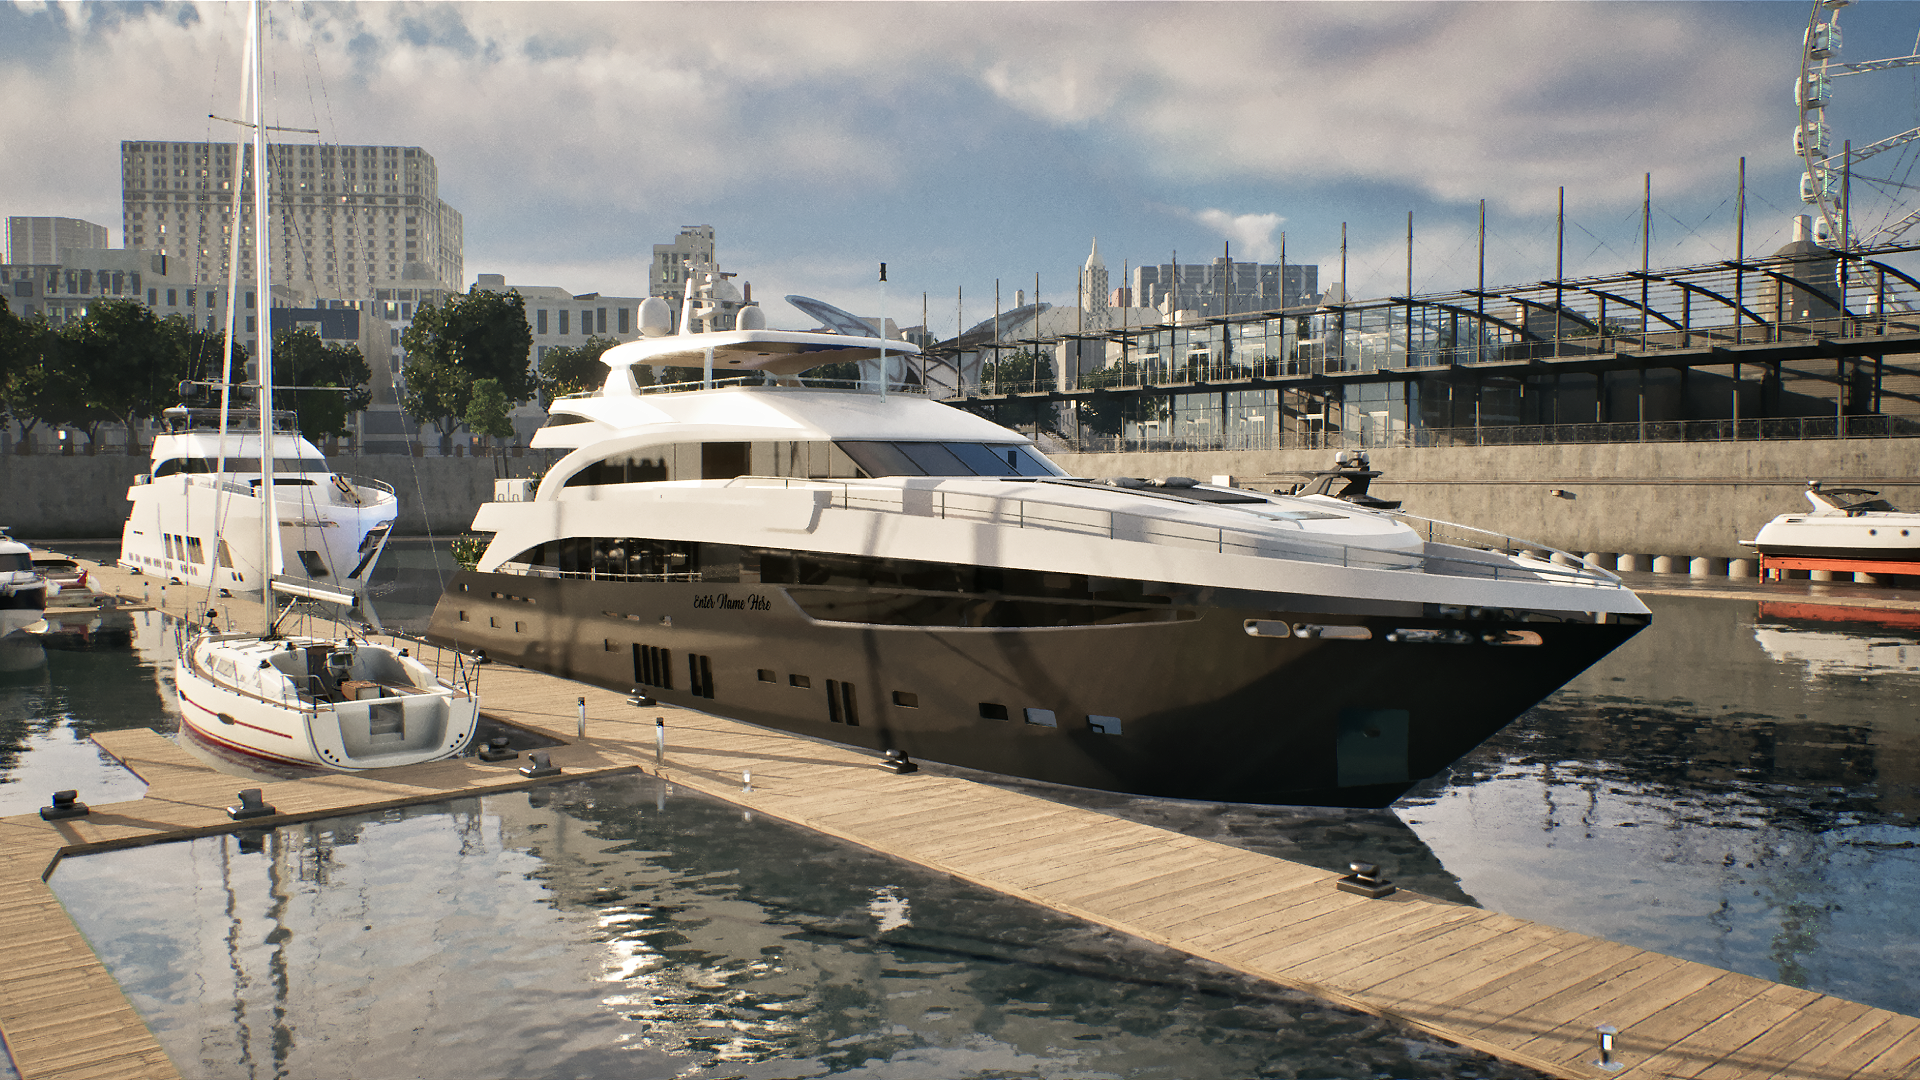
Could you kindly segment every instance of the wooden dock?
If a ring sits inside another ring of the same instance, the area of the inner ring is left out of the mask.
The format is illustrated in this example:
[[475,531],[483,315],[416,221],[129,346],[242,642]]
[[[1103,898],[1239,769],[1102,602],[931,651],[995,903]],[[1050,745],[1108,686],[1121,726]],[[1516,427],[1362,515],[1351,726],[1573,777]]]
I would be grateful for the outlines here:
[[[1920,1076],[1920,1019],[1474,908],[1403,892],[1373,900],[1336,890],[1334,873],[953,777],[885,772],[865,753],[668,706],[635,710],[621,695],[523,671],[489,667],[481,683],[486,713],[566,741],[550,752],[566,779],[636,770],[888,854],[1562,1077],[1864,1079]],[[50,823],[31,815],[0,820],[0,1029],[23,1077],[164,1077],[178,1074],[44,884],[60,856],[236,829],[223,810],[249,782],[214,772],[155,732],[142,729],[98,735],[95,741],[151,785],[142,800],[97,807],[88,818]],[[247,825],[272,824],[528,786],[516,768],[523,760],[498,764],[467,760],[363,774],[258,784],[282,816]],[[1617,1027],[1614,1070],[1598,1066],[1598,1026]],[[653,719],[665,717],[669,749],[656,763]],[[576,739],[578,697],[588,701],[588,738]]]

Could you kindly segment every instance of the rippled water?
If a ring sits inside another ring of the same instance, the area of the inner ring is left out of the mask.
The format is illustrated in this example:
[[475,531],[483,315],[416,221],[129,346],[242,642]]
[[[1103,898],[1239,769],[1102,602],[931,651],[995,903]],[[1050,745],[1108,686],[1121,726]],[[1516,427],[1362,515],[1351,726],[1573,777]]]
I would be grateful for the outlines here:
[[[1649,597],[1655,625],[1473,753],[1387,811],[1338,811],[1149,800],[1000,781],[1042,795],[1330,868],[1363,856],[1414,889],[1905,1012],[1920,1007],[1920,797],[1920,629],[1867,621],[1872,613],[1837,613],[1686,595]],[[325,827],[347,844],[287,833],[264,853],[240,853],[228,839],[113,856],[152,860],[152,868],[126,871],[135,880],[196,867],[203,893],[207,866],[244,867],[263,882],[306,859],[352,866],[368,882],[353,903],[398,905],[385,916],[427,955],[449,955],[506,925],[553,933],[553,962],[588,954],[607,964],[609,938],[561,939],[572,918],[590,919],[600,935],[674,926],[657,908],[616,912],[602,928],[600,907],[563,891],[555,837],[618,836],[671,860],[698,857],[620,830],[650,822],[643,795],[570,795],[550,809],[503,807],[492,800],[404,818]],[[79,787],[91,802],[134,797],[140,786],[84,741],[90,731],[144,724],[170,731],[171,692],[157,663],[168,651],[162,626],[136,623],[129,648],[47,653],[45,663],[0,670],[0,813],[31,812],[56,787]],[[231,1007],[232,956],[248,955],[247,978],[267,978],[267,904],[253,901],[239,924],[153,930],[153,953],[192,957],[206,991]],[[977,1000],[951,1015],[991,1019],[992,1036],[917,1019],[906,1026],[927,1042],[902,1043],[881,1057],[895,1076],[934,1053],[1006,1053],[1001,1033],[1036,1025],[1058,1033],[1077,1024],[1016,997]],[[470,987],[554,978],[502,953],[503,969],[459,967],[459,990],[436,990],[429,1001],[464,1000],[474,1015],[433,1039],[450,1048],[495,1023],[547,1047],[564,1045],[515,1004],[496,1019]],[[892,948],[896,932],[876,933],[892,895],[904,872],[884,860],[869,878],[820,884],[839,899],[766,908],[838,913],[800,934],[810,950],[824,927],[866,917],[874,940]],[[666,1039],[662,1053],[719,1054],[739,1019],[711,1001],[682,1011],[676,989],[635,1039]],[[707,972],[694,981],[724,999],[728,985],[771,1003],[760,1038],[780,1029],[777,1019],[820,1010],[789,966],[762,979],[748,954],[719,949],[736,983]],[[454,835],[483,837],[488,869],[433,871],[459,915],[439,915],[447,901],[409,901],[412,858]],[[419,618],[436,592],[427,551],[401,549],[398,560],[412,564],[388,586],[382,613]],[[1091,1007],[1135,992],[1132,959],[1113,959],[1105,943],[1091,954],[1107,958],[1076,994]],[[839,1028],[809,1028],[825,1043],[804,1052],[773,1043],[831,1072],[867,1067],[831,1053]],[[930,896],[961,895],[945,884],[898,896],[912,913],[913,934],[931,933]],[[732,856],[735,884],[756,844],[785,850],[797,841],[762,833],[722,845]],[[1256,987],[1203,993],[1223,1012],[1273,1007]],[[680,890],[686,883],[622,852],[591,857]],[[605,984],[589,973],[565,990],[541,990],[535,997],[590,999],[607,1010]],[[310,928],[305,937],[328,940],[317,956],[356,955],[344,930]],[[969,976],[927,991],[945,1002],[998,983]],[[797,925],[769,916],[740,940],[791,939]],[[609,822],[594,806],[623,799],[636,807],[629,822]],[[893,1017],[889,988],[856,1009],[860,1016]],[[1305,1029],[1269,1017],[1245,1027],[1276,1037]],[[1036,1075],[1079,1075],[1065,1058],[1050,1058]],[[845,854],[821,857],[827,878],[852,865]],[[820,959],[811,970],[833,987],[839,962]],[[987,935],[1010,949],[1056,947],[1018,944],[1007,928]],[[1063,1037],[1079,1051],[1119,1036]],[[1024,913],[1004,920],[1008,927],[1051,917]],[[1227,1057],[1222,1076],[1254,1059]],[[286,904],[297,904],[305,885],[289,885]],[[120,904],[141,919],[154,906]],[[351,1024],[333,1019],[336,1043]],[[159,945],[184,934],[194,945]],[[548,816],[514,831],[528,814]],[[1289,1058],[1283,1068],[1319,1067]],[[907,962],[891,955],[876,970]],[[1132,1032],[1144,1020],[1114,1022]]]
[[897,1077],[1519,1077],[1533,1074],[1065,917],[633,775],[290,827],[251,837],[227,836],[67,859],[52,885],[177,1064],[190,1076]]

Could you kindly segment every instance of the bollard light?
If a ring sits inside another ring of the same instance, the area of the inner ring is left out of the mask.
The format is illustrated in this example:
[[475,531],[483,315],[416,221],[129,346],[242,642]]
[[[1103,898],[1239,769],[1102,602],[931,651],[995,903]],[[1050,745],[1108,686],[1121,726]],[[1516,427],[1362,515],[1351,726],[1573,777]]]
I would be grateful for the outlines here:
[[742,771],[742,791],[749,794],[753,791],[751,770],[747,769]]
[[62,820],[88,816],[90,811],[87,805],[78,801],[76,788],[54,792],[51,797],[51,805],[39,809],[39,814],[43,820]]
[[519,756],[517,752],[509,749],[509,738],[505,736],[495,736],[478,753],[479,760],[486,762],[496,762],[515,759]]
[[1618,1033],[1617,1026],[1610,1024],[1604,1024],[1597,1027],[1599,1043],[1599,1058],[1591,1063],[1601,1069],[1609,1072],[1618,1071],[1624,1067],[1622,1063],[1614,1059],[1615,1037]]
[[1350,874],[1339,878],[1336,884],[1337,890],[1376,899],[1389,895],[1398,889],[1391,882],[1380,876],[1377,865],[1360,860],[1349,863]]
[[558,775],[563,771],[551,763],[549,751],[537,750],[529,752],[529,763],[518,770],[522,775],[532,778],[544,777]]
[[663,763],[666,746],[666,730],[664,724],[664,718],[657,716],[655,722],[656,764]]
[[902,775],[917,772],[919,767],[903,752],[897,749],[888,749],[878,763],[879,767],[894,773]]
[[273,806],[264,802],[261,788],[251,788],[236,792],[240,805],[227,807],[226,811],[232,820],[243,820],[275,815],[277,811]]
[[578,719],[577,737],[585,739],[587,719],[585,697],[577,697]]

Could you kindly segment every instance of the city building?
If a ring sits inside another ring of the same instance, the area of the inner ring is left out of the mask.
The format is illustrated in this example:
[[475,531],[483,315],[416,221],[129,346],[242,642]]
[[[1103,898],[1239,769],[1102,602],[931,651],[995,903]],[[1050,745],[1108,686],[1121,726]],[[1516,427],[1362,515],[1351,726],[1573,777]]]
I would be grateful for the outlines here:
[[1201,318],[1309,305],[1316,302],[1318,266],[1313,264],[1269,264],[1233,261],[1230,269],[1224,256],[1205,263],[1143,265],[1132,269],[1132,289],[1136,304],[1158,308],[1165,312],[1191,311]]
[[648,295],[668,300],[672,309],[673,327],[676,332],[679,328],[679,301],[684,295],[686,276],[692,266],[716,266],[715,229],[709,225],[685,225],[671,243],[653,245],[653,258],[650,266]]
[[106,227],[75,218],[38,216],[13,216],[8,218],[6,261],[8,265],[50,264],[59,262],[61,249],[103,249],[109,247],[109,235]]
[[[271,279],[323,300],[374,300],[379,290],[454,290],[464,278],[462,216],[437,197],[437,168],[432,157],[419,147],[282,144],[270,146],[269,213],[273,220]],[[252,276],[250,147],[214,142],[129,142],[122,142],[123,230],[126,246],[151,250],[183,261],[202,282],[224,282],[230,256],[236,185],[241,195],[239,256],[244,276]]]

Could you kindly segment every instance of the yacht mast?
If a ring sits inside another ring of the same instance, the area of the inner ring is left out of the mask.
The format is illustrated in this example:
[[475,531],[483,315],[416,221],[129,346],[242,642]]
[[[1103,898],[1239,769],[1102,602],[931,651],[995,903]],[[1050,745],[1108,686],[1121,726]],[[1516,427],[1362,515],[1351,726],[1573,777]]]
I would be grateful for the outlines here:
[[251,22],[253,44],[250,75],[253,130],[253,249],[255,264],[259,429],[261,434],[262,566],[265,578],[261,583],[264,627],[270,635],[275,622],[272,583],[277,571],[278,514],[275,493],[272,382],[272,332],[270,316],[267,163],[262,85],[263,57],[263,22],[259,0],[253,0]]

